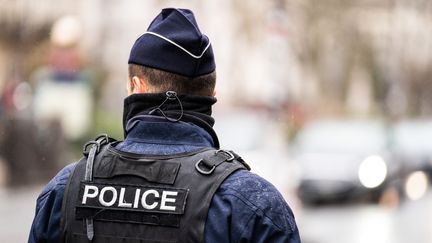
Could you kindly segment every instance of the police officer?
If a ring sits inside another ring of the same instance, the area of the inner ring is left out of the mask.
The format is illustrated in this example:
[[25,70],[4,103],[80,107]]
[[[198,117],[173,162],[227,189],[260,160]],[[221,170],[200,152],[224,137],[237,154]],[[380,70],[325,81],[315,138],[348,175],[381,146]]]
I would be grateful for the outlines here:
[[123,121],[125,140],[121,142],[114,141],[106,136],[102,136],[86,144],[83,159],[64,168],[49,182],[38,197],[35,215],[28,242],[292,242],[300,242],[299,234],[292,211],[274,186],[262,178],[250,172],[247,164],[234,151],[220,150],[217,136],[212,127],[215,121],[211,116],[211,107],[216,101],[214,93],[216,75],[214,57],[210,41],[199,29],[193,14],[189,9],[164,9],[152,22],[145,33],[137,39],[132,48],[129,59],[128,97],[124,100],[124,114]]

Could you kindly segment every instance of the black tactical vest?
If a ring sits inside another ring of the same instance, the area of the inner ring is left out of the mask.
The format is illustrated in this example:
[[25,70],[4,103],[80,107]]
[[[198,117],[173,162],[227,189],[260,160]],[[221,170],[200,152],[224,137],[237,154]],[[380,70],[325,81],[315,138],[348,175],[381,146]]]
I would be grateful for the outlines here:
[[90,152],[77,165],[69,180],[63,201],[62,211],[62,236],[63,242],[84,242],[107,243],[128,242],[145,243],[156,242],[160,243],[169,242],[204,242],[204,229],[208,211],[212,198],[217,189],[224,179],[236,170],[249,168],[240,157],[231,151],[219,150],[208,148],[195,152],[164,156],[148,156],[123,152],[116,149],[112,143],[104,145],[100,142],[92,142]]

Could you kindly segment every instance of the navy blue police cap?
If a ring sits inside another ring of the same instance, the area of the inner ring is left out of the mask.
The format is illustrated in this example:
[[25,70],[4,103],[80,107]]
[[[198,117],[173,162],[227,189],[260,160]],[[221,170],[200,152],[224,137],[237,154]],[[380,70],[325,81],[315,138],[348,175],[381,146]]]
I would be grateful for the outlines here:
[[138,38],[132,47],[128,63],[140,65],[182,75],[189,77],[195,77],[210,73],[215,70],[215,64],[213,52],[209,38],[200,31],[192,11],[185,9],[166,8],[162,10],[160,14],[152,21],[145,33]]

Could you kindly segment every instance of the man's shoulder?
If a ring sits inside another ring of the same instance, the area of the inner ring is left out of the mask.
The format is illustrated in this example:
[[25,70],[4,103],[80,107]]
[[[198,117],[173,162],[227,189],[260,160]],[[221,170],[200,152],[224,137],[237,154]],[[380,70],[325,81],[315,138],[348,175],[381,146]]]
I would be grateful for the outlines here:
[[59,190],[63,190],[65,187],[71,174],[76,166],[77,162],[75,162],[66,166],[61,170],[57,173],[57,175],[52,178],[50,182],[45,186],[38,198],[38,200],[40,200],[44,198],[52,192],[55,191]]
[[[230,176],[222,183],[217,192],[217,195],[228,200],[235,198],[236,201],[242,202],[243,206],[233,205],[233,206],[241,210],[252,210],[258,216],[269,220],[278,228],[282,230],[296,231],[296,225],[293,213],[281,194],[273,184],[256,174],[245,170],[241,170],[234,173]],[[232,211],[235,213],[236,209]]]

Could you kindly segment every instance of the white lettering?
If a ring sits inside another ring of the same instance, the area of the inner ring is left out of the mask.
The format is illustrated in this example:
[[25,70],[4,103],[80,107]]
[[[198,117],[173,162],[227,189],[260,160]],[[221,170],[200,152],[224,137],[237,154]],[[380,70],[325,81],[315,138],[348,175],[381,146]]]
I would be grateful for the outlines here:
[[179,194],[182,195],[181,192],[172,189],[164,190],[166,188],[153,188],[145,187],[139,188],[130,186],[130,187],[123,185],[104,185],[100,184],[96,185],[90,184],[91,185],[84,184],[82,190],[82,197],[81,201],[82,205],[97,207],[105,207],[132,208],[141,210],[172,211],[176,211],[179,203],[176,202],[179,200],[185,200],[183,196],[179,198]]
[[129,203],[124,200],[125,190],[125,188],[121,188],[120,191],[119,201],[118,206],[121,207],[126,207],[130,208],[132,207],[132,203]]
[[[99,192],[98,187],[90,185],[85,185],[83,197],[82,202],[82,204],[86,204],[87,200],[87,198],[95,198]],[[92,193],[89,193],[90,190],[92,190]]]
[[134,201],[133,208],[138,208],[139,197],[141,190],[142,189],[136,189]]
[[159,193],[155,190],[151,189],[144,192],[141,199],[141,203],[144,208],[150,210],[156,208],[158,204],[159,203],[155,202],[153,204],[149,205],[148,205],[146,201],[147,197],[149,194],[153,194],[156,198],[159,198]]
[[174,206],[167,206],[166,203],[174,203],[176,202],[176,198],[168,198],[168,196],[172,196],[176,197],[178,193],[179,192],[171,191],[163,191],[162,193],[161,204],[160,209],[163,210],[175,211],[176,209],[176,207]]
[[[113,205],[117,199],[117,192],[115,188],[110,186],[102,188],[102,189],[99,196],[99,202],[104,206],[109,207]],[[106,191],[110,191],[112,192],[112,196],[111,201],[105,201],[104,196]]]

